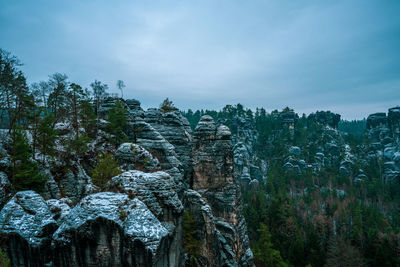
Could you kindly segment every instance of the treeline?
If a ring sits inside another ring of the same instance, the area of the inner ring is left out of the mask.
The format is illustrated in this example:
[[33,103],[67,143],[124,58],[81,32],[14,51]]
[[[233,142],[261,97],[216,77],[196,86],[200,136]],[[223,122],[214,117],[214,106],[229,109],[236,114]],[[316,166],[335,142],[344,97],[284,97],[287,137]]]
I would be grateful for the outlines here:
[[357,136],[363,135],[365,133],[366,127],[366,120],[365,118],[361,120],[353,120],[349,121],[347,120],[342,120],[339,122],[338,129],[339,130],[346,133]]

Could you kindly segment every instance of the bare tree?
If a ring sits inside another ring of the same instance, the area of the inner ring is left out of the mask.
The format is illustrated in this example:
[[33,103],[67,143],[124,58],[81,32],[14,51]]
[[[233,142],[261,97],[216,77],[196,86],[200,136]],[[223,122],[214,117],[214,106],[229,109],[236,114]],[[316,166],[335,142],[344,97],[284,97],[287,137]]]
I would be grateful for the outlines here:
[[118,88],[121,92],[121,98],[123,98],[123,88],[127,87],[126,86],[122,80],[118,80],[117,82],[117,86]]
[[69,83],[67,75],[58,73],[56,73],[50,76],[49,75],[49,80],[48,84],[50,89],[50,93],[47,100],[48,106],[53,114],[55,118],[55,122],[66,114],[68,110],[67,103],[67,97],[68,99],[67,91]]
[[106,84],[102,84],[100,81],[96,80],[94,82],[90,84],[91,87],[93,91],[94,98],[96,110],[95,110],[97,117],[98,115],[100,106],[102,102],[107,94],[106,92],[108,89],[108,85]]

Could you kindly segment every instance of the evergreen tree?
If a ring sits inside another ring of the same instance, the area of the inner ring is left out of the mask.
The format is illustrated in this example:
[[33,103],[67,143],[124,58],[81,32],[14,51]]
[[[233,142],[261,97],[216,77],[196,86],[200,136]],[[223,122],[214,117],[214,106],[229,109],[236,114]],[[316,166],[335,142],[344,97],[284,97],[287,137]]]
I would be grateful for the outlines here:
[[17,68],[22,65],[17,58],[11,55],[7,52],[1,49],[0,50],[0,107],[1,105],[0,114],[0,120],[5,124],[10,134],[16,124],[26,126],[30,120],[32,112],[35,108],[33,100],[33,96],[29,91],[24,74]]
[[42,159],[44,165],[45,156],[54,156],[55,148],[54,150],[55,142],[55,141],[57,137],[57,131],[53,127],[55,119],[54,120],[54,115],[51,113],[47,113],[49,114],[45,114],[43,118],[39,121],[38,129],[37,129],[38,146],[43,156]]
[[69,113],[68,102],[68,90],[67,90],[69,82],[68,81],[68,77],[64,74],[56,73],[51,75],[48,83],[50,87],[50,94],[48,98],[48,106],[53,114],[56,122],[57,122],[65,118],[65,116]]
[[177,109],[174,105],[172,101],[171,101],[167,98],[161,103],[160,108],[163,113],[165,113],[177,110]]
[[79,119],[80,103],[81,100],[85,95],[84,91],[80,85],[73,83],[71,83],[69,87],[70,87],[70,91],[68,92],[68,96],[70,111],[72,119],[72,124],[75,131],[76,136],[78,139],[79,131],[79,122],[78,117]]
[[94,110],[89,98],[86,98],[81,100],[79,113],[78,116],[83,128],[84,128],[88,136],[93,138],[95,137],[96,129],[96,116],[94,112]]
[[110,110],[108,114],[108,120],[110,123],[108,127],[108,132],[114,135],[115,137],[114,144],[118,145],[127,140],[127,137],[124,131],[126,127],[126,118],[125,113],[126,111],[121,101],[118,100]]
[[99,188],[104,189],[107,184],[107,182],[111,180],[111,178],[120,174],[121,172],[119,168],[119,166],[113,155],[108,153],[102,153],[98,155],[97,163],[95,167],[92,172],[92,181],[95,185],[101,187]]
[[13,165],[12,174],[12,184],[16,191],[25,190],[35,190],[40,192],[43,188],[46,179],[44,175],[40,173],[38,164],[32,160],[32,151],[27,138],[26,133],[18,126],[13,129],[12,136],[12,153],[11,153]]
[[271,240],[271,235],[268,228],[265,224],[261,223],[258,231],[260,236],[258,241],[255,246],[253,252],[254,250],[255,259],[258,264],[257,266],[271,266],[275,267],[276,266],[283,267],[288,266],[283,260],[281,256],[279,251],[274,249]]
[[185,211],[183,221],[184,243],[184,248],[189,258],[188,266],[199,266],[198,259],[200,255],[199,252],[200,247],[198,238],[196,236],[196,223],[194,219],[191,214],[187,211]]

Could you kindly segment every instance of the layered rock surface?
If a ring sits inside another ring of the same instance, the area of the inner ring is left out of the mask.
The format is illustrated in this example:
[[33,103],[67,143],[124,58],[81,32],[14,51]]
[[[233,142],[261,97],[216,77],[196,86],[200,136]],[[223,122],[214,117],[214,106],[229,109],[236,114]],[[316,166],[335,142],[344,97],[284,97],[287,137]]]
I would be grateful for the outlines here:
[[367,119],[367,135],[371,143],[368,148],[368,155],[367,157],[369,161],[377,161],[383,163],[383,175],[386,182],[400,182],[400,157],[399,159],[400,151],[400,107],[396,107],[388,109],[388,116],[384,112],[371,114]]
[[[241,213],[240,190],[233,168],[233,151],[229,127],[217,125],[210,117],[204,117],[193,134],[186,119],[177,111],[163,112],[157,109],[142,110],[138,100],[121,100],[126,110],[128,124],[126,132],[130,140],[116,148],[109,144],[106,139],[114,138],[100,128],[109,124],[106,120],[100,120],[97,138],[88,145],[88,150],[83,156],[73,155],[70,166],[65,162],[47,158],[43,159],[49,177],[44,192],[40,195],[32,191],[19,192],[10,200],[10,189],[6,174],[1,173],[0,200],[6,203],[0,213],[0,233],[1,247],[9,256],[13,266],[185,266],[185,256],[183,238],[183,210],[189,211],[199,223],[196,232],[201,242],[201,266],[252,266],[252,254],[249,247],[244,218]],[[100,190],[92,184],[89,175],[96,156],[100,151],[114,153],[123,173],[113,178],[104,192],[96,193]],[[59,124],[59,132],[57,158],[64,159],[66,151],[61,141],[72,137],[70,125]],[[105,115],[118,99],[106,98],[98,113]]]
[[[249,247],[245,221],[241,213],[240,192],[239,184],[233,175],[233,157],[232,144],[230,136],[231,134],[228,128],[222,125],[217,128],[213,119],[209,116],[205,114],[200,120],[194,132],[193,166],[193,189],[197,190],[199,195],[192,193],[187,196],[197,200],[192,202],[198,203],[202,207],[191,206],[191,210],[201,210],[202,213],[210,209],[211,212],[206,217],[214,217],[213,220],[203,218],[212,229],[207,231],[207,236],[212,235],[215,231],[219,236],[219,244],[214,244],[211,242],[204,243],[202,248],[206,255],[211,254],[210,247],[217,246],[221,246],[220,253],[221,261],[229,266],[248,266],[252,264],[252,254]],[[202,217],[198,213],[197,217]]]

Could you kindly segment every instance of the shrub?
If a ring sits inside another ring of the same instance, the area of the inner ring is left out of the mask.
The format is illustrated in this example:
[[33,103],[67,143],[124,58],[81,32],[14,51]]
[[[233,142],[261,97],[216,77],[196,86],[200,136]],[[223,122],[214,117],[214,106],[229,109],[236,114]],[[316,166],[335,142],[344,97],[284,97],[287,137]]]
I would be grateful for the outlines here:
[[99,188],[104,189],[108,182],[109,181],[115,176],[119,175],[121,172],[117,163],[117,162],[112,154],[106,153],[101,153],[98,157],[98,161],[96,166],[95,167],[92,172],[92,181],[95,185],[101,187]]
[[172,101],[171,101],[167,98],[161,103],[160,108],[161,109],[163,113],[167,113],[168,112],[177,110],[177,109],[174,105]]
[[10,264],[10,260],[7,256],[5,252],[3,252],[0,248],[0,266],[4,267],[8,267]]

